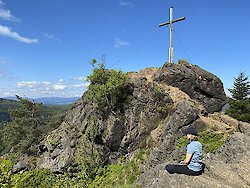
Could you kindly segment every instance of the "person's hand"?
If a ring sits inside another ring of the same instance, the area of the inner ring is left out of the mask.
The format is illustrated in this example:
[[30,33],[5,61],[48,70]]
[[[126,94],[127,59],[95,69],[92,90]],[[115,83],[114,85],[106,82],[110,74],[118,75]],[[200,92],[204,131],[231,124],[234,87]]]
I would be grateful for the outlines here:
[[186,165],[186,162],[182,161],[179,163],[182,165]]

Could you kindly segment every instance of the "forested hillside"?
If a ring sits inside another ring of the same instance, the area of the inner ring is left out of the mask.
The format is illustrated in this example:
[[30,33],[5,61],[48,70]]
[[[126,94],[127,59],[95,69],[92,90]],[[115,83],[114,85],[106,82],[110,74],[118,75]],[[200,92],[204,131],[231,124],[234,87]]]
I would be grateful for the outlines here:
[[71,105],[44,105],[41,103],[36,103],[32,101],[17,96],[18,101],[11,100],[5,99],[0,99],[0,137],[0,154],[4,154],[8,153],[10,149],[15,149],[17,153],[22,153],[29,152],[28,149],[32,144],[36,144],[44,135],[58,127],[62,121],[65,112],[69,109]]

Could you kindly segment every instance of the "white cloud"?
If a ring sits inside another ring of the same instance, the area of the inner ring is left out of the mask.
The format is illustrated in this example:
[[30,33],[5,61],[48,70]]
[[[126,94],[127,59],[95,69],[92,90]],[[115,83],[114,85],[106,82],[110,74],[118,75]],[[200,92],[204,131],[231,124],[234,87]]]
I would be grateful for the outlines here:
[[[87,88],[89,84],[89,83],[85,81],[85,77],[81,76],[77,77],[74,77],[70,79],[61,79],[63,78],[58,79],[54,82],[42,81],[21,81],[10,87],[0,85],[0,97],[15,96],[16,94],[20,96],[23,96],[31,98],[48,97],[65,97],[82,96],[84,92]],[[7,77],[6,76],[5,72],[0,70],[0,80],[3,74],[3,78]]]
[[85,81],[86,81],[86,77],[78,77],[74,78],[74,80]]
[[2,0],[0,0],[0,6],[4,5],[4,4]]
[[0,25],[0,35],[12,38],[20,42],[29,44],[33,43],[37,43],[38,41],[38,39],[31,39],[24,37],[21,36],[17,33],[12,31],[11,28],[10,28],[6,26]]
[[30,81],[21,81],[23,82],[18,82],[17,85],[19,88],[37,88],[47,86],[51,85],[50,84],[50,82],[44,82]]
[[7,91],[8,92],[3,92],[3,96],[7,96],[5,97],[9,96],[13,96],[11,92]]
[[89,83],[82,83],[80,84],[74,84],[73,87],[78,88],[83,88],[89,86]]
[[121,40],[117,38],[116,40],[115,38],[115,43],[114,47],[117,48],[125,46],[128,46],[129,44],[129,43],[125,41],[121,41]]
[[63,90],[67,88],[67,86],[60,83],[56,84],[55,84],[51,87],[55,90]]
[[19,95],[19,93],[15,90],[9,90],[11,91],[6,91],[2,92],[2,96],[5,97],[9,97],[17,95]]
[[20,19],[19,19],[12,15],[10,10],[5,10],[7,9],[0,8],[0,18],[7,21],[11,21],[20,22]]
[[46,34],[47,33],[43,34],[43,36],[49,39],[59,42],[61,42],[61,40],[56,37],[52,35]]
[[129,1],[120,1],[119,6],[120,7],[133,7],[133,3]]

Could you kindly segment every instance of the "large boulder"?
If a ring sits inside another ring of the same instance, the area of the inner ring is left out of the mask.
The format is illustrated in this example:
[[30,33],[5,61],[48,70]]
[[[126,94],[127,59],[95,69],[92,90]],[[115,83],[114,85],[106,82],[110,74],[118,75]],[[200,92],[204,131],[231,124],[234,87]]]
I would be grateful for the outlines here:
[[179,88],[186,93],[193,99],[195,99],[202,103],[208,112],[211,113],[216,111],[220,111],[226,102],[226,96],[224,92],[223,85],[219,78],[195,65],[190,64],[184,60],[180,60],[175,64],[171,64],[167,63],[155,74],[154,79],[155,81],[167,84]]

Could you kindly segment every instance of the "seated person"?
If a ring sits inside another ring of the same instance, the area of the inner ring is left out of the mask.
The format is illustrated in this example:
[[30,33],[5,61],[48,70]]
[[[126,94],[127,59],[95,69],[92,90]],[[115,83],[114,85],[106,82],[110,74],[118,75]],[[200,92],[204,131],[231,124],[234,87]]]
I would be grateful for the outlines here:
[[202,163],[202,146],[200,142],[198,140],[198,134],[196,129],[194,128],[189,128],[183,131],[183,132],[187,137],[188,141],[189,139],[189,143],[187,146],[187,151],[185,160],[180,162],[181,163],[176,165],[172,164],[169,164],[165,167],[167,171],[171,174],[175,173],[189,175],[194,176],[201,175],[204,171],[205,165],[206,164]]

